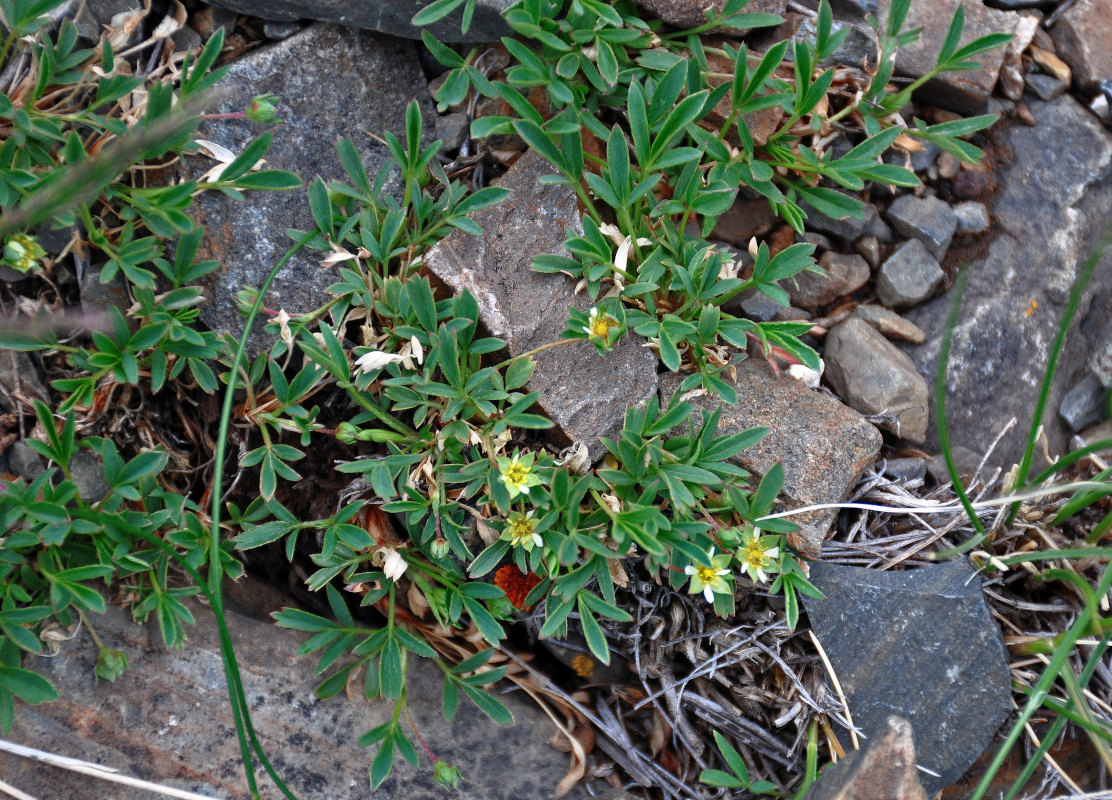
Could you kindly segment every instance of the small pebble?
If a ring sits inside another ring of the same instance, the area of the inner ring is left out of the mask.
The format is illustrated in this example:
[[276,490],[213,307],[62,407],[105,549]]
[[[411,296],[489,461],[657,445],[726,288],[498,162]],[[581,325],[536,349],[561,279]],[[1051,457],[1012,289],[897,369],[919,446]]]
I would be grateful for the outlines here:
[[939,177],[946,179],[951,179],[958,174],[960,167],[960,161],[953,153],[945,152],[939,156],[937,163]]
[[263,33],[268,39],[275,40],[283,40],[293,35],[302,29],[302,25],[298,22],[289,22],[265,21],[263,27]]
[[1030,127],[1036,126],[1037,122],[1027,105],[1023,102],[1017,102],[1015,108],[1017,118],[1026,125]]
[[960,199],[972,199],[981,197],[994,191],[996,187],[996,180],[993,172],[987,169],[973,168],[968,168],[964,165],[952,181],[952,189],[955,196]]
[[1055,54],[1036,45],[1032,45],[1028,51],[1034,61],[1048,74],[1063,82],[1068,86],[1072,80],[1072,73],[1070,67]]
[[876,236],[869,235],[858,238],[854,243],[855,250],[863,256],[869,265],[871,270],[875,271],[880,264],[881,256],[881,250],[880,243]]
[[1063,95],[1069,87],[1068,83],[1053,76],[1036,73],[1026,75],[1026,88],[1039,99],[1046,101],[1051,101]]
[[987,208],[983,203],[972,201],[966,201],[956,204],[952,208],[957,218],[957,230],[961,233],[981,233],[989,228],[990,220]]

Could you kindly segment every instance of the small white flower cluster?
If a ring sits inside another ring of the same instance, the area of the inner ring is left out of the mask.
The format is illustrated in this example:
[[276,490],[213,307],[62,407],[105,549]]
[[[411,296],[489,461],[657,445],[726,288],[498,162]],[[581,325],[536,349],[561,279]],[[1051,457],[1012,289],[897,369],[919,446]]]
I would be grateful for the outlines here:
[[423,348],[417,337],[413,336],[400,353],[390,353],[380,350],[371,350],[356,359],[355,364],[364,373],[374,372],[392,363],[400,363],[406,370],[413,370],[415,363],[418,365],[423,364],[424,353]]

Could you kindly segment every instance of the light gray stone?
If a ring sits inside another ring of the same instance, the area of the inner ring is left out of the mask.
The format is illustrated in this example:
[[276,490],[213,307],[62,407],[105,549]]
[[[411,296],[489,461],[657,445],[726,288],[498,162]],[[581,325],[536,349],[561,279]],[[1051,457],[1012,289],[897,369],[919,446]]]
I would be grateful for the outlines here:
[[[217,630],[209,608],[189,599],[197,623],[188,628],[189,644],[182,652],[164,649],[155,623],[137,626],[126,612],[111,606],[105,615],[92,615],[92,624],[107,646],[123,650],[130,667],[114,684],[94,679],[97,648],[84,633],[61,643],[58,656],[36,660],[34,667],[59,687],[62,698],[59,702],[17,709],[11,741],[119,768],[124,774],[215,797],[242,798],[249,796],[224,680]],[[370,796],[368,770],[377,748],[360,747],[356,741],[367,731],[391,720],[393,702],[348,699],[344,694],[320,702],[313,692],[322,677],[313,673],[317,658],[294,656],[307,634],[276,627],[268,617],[250,618],[228,610],[226,617],[256,732],[279,774],[300,799],[362,800]],[[389,800],[440,800],[451,795],[464,800],[549,797],[567,770],[567,755],[551,748],[547,741],[557,731],[545,715],[518,692],[498,696],[516,717],[513,726],[497,726],[463,698],[454,723],[444,722],[441,711],[442,673],[431,661],[409,656],[408,710],[423,738],[438,757],[462,770],[465,781],[454,795],[431,781],[432,766],[421,747],[418,767],[396,758],[393,774],[372,796]],[[114,784],[108,789],[88,777],[0,753],[0,775],[24,791],[41,798],[146,800],[154,795]],[[261,769],[257,771],[262,797],[280,797]],[[576,787],[569,797],[582,800],[588,793]],[[254,585],[253,595],[267,589]],[[408,723],[404,733],[414,739]]]
[[1051,34],[1057,49],[1057,55],[1070,66],[1076,86],[1083,90],[1092,91],[1103,80],[1112,77],[1112,49],[1109,45],[1109,32],[1112,28],[1112,6],[1104,0],[1078,0],[1068,8],[1051,29]]
[[919,780],[914,738],[910,723],[898,716],[890,716],[875,737],[866,741],[863,749],[848,752],[845,758],[823,770],[821,778],[806,795],[806,800],[927,800],[927,796]]
[[[811,580],[825,597],[803,599],[813,630],[825,650],[846,695],[853,719],[870,741],[882,739],[890,716],[896,713],[915,728],[916,763],[928,769],[917,774],[929,797],[958,780],[982,753],[1013,708],[1008,656],[1001,633],[987,606],[978,574],[964,558],[945,563],[907,571],[884,571],[820,562],[812,565]],[[870,794],[870,800],[890,795]]]
[[937,261],[919,240],[911,239],[896,249],[893,253],[880,267],[876,282],[877,295],[883,304],[891,308],[906,308],[919,304],[931,296],[941,284],[945,276]]
[[[587,310],[591,304],[586,294],[575,294],[575,280],[561,274],[541,274],[530,269],[531,257],[546,253],[564,254],[565,229],[582,232],[576,195],[570,187],[541,185],[537,180],[553,170],[538,153],[529,150],[515,163],[498,184],[514,193],[505,202],[472,215],[484,232],[480,238],[456,230],[430,250],[424,261],[432,276],[455,291],[469,290],[477,299],[480,321],[492,335],[506,341],[511,357],[561,339],[569,307]],[[656,358],[636,335],[627,335],[604,358],[586,341],[535,355],[537,367],[526,389],[541,392],[540,410],[556,423],[555,435],[565,444],[575,441],[585,442],[593,459],[605,453],[599,437],[616,438],[622,427],[626,408],[643,402],[657,392]]]
[[[1011,163],[997,170],[998,191],[992,212],[994,236],[985,255],[971,260],[966,291],[954,333],[947,373],[947,414],[951,441],[983,454],[1013,416],[1020,423],[999,442],[989,463],[1006,469],[1020,459],[1053,341],[1074,281],[1112,215],[1112,135],[1069,94],[1048,103],[1029,98],[1030,109],[1039,123],[1034,128],[1015,122],[999,126],[1000,146],[1012,153]],[[1064,393],[1079,380],[1112,312],[1112,253],[1106,253],[1097,265],[1079,308],[1078,320],[1068,333],[1057,380],[1051,387],[1048,409],[1059,409]],[[952,299],[942,296],[907,312],[907,317],[927,333],[927,343],[907,349],[922,375],[932,381],[937,371],[937,358]],[[1056,413],[1047,413],[1042,420],[1052,456],[1068,451],[1070,432]],[[936,429],[932,423],[927,447],[938,450]]]
[[108,283],[101,283],[102,268],[98,266],[86,270],[82,276],[80,284],[80,301],[82,309],[86,314],[95,315],[102,315],[113,307],[125,312],[131,305],[132,301],[122,275],[118,273]]
[[840,237],[848,241],[852,241],[867,232],[877,235],[873,230],[867,230],[871,224],[877,219],[877,213],[875,207],[867,203],[862,210],[863,217],[859,218],[852,217],[834,218],[821,213],[805,202],[800,205],[806,214],[805,225],[807,229],[814,230]]
[[23,441],[16,441],[8,452],[9,463],[13,472],[29,483],[41,475],[46,469],[43,459]]
[[86,450],[80,450],[71,457],[69,465],[70,474],[77,487],[78,494],[84,502],[91,505],[97,503],[107,495],[110,488],[107,481],[102,460],[99,454]]
[[1109,391],[1093,374],[1087,374],[1063,396],[1059,410],[1059,414],[1073,432],[1078,432],[1099,421],[1104,417],[1107,411],[1105,402]]
[[909,358],[863,320],[851,318],[837,326],[828,333],[824,355],[826,363],[825,381],[848,405],[865,415],[889,415],[895,420],[879,422],[880,426],[909,441],[919,443],[924,440],[928,421],[928,395],[926,383]]
[[[388,149],[371,138],[389,130],[403,139],[406,104],[417,97],[425,120],[423,140],[430,143],[435,115],[412,42],[316,23],[294,36],[256,51],[234,63],[221,85],[232,92],[214,111],[240,111],[261,91],[279,95],[284,123],[274,128],[272,145],[265,156],[267,167],[294,171],[307,182],[316,177],[350,183],[338,159],[334,145],[340,136],[351,136],[371,177],[389,157]],[[258,287],[291,243],[284,233],[289,228],[312,229],[306,190],[286,192],[252,192],[240,203],[210,191],[197,198],[194,215],[208,229],[198,257],[220,260],[222,267],[204,278],[206,301],[200,317],[213,331],[240,336],[243,324],[236,307],[236,293],[246,287]],[[303,249],[279,273],[264,301],[268,309],[284,309],[291,315],[308,312],[331,299],[326,289],[337,280],[336,270],[320,266],[321,254]],[[240,119],[204,121],[196,134],[239,153],[267,127]],[[255,356],[275,341],[263,333],[263,320],[258,321],[249,339],[248,355]],[[195,175],[213,166],[210,159],[190,159],[189,167]],[[391,178],[386,190],[398,193],[397,178]]]
[[467,115],[462,112],[455,112],[437,117],[435,124],[436,138],[442,141],[445,150],[455,151],[459,149],[469,136],[470,126]]
[[932,196],[917,197],[913,195],[904,195],[893,202],[886,211],[888,219],[902,235],[922,241],[937,261],[942,260],[956,229],[957,221],[953,211],[948,204]]
[[1107,387],[1112,386],[1112,319],[1104,327],[1095,342],[1095,346],[1087,361],[1087,365],[1090,371],[1098,380],[1102,386]]
[[957,222],[957,231],[961,233],[981,233],[989,229],[990,223],[990,217],[986,206],[982,203],[975,201],[964,201],[951,206]]
[[[346,27],[368,29],[403,38],[419,39],[421,30],[411,25],[410,21],[416,13],[429,4],[429,0],[274,0],[261,4],[255,0],[207,0],[210,4],[273,21],[293,22],[304,18],[335,23]],[[430,33],[442,42],[482,42],[495,41],[512,32],[500,15],[513,4],[514,0],[477,0],[473,19],[467,33],[461,31],[463,8],[459,8],[443,19],[426,27]]]
[[806,272],[800,273],[794,277],[796,285],[792,285],[792,280],[785,281],[787,290],[793,305],[804,309],[813,310],[826,305],[843,295],[853,292],[865,284],[872,274],[865,259],[860,256],[827,251],[820,258],[818,264],[824,270],[822,274]]
[[[761,476],[779,462],[784,468],[783,492],[792,507],[843,501],[855,484],[863,469],[875,460],[881,444],[881,434],[855,412],[825,393],[813,391],[786,375],[776,376],[767,362],[758,358],[749,358],[737,366],[738,404],[729,406],[706,396],[689,399],[698,409],[722,409],[718,431],[720,435],[739,433],[753,427],[766,426],[770,431],[760,442],[738,454],[733,460],[747,470]],[[792,521],[801,526],[801,530],[788,536],[792,546],[810,558],[818,558],[824,538],[836,516],[834,508],[793,516]],[[669,373],[661,378],[661,402],[667,404],[683,377]]]
[[723,304],[723,309],[730,313],[735,313],[748,319],[760,322],[773,320],[778,313],[784,308],[780,303],[755,289],[751,289],[744,292],[737,297]]

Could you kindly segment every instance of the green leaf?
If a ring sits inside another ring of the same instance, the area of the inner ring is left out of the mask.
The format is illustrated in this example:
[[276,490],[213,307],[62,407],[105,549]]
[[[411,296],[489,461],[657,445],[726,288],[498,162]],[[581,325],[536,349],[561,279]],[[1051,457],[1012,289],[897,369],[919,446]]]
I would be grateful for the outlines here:
[[0,685],[28,704],[35,705],[45,702],[52,702],[58,699],[59,695],[51,683],[40,675],[30,670],[8,666],[0,666]]
[[[465,0],[435,0],[416,14],[411,20],[411,24],[418,27],[428,25],[446,17],[465,2]],[[422,39],[426,33],[422,30]]]

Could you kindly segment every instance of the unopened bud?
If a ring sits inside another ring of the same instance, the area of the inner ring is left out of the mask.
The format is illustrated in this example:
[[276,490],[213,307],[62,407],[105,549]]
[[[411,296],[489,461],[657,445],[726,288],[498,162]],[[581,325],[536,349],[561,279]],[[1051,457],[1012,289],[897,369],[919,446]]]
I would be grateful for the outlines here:
[[283,122],[276,115],[276,107],[278,98],[270,94],[265,94],[254,97],[249,105],[245,115],[249,120],[265,123]]

